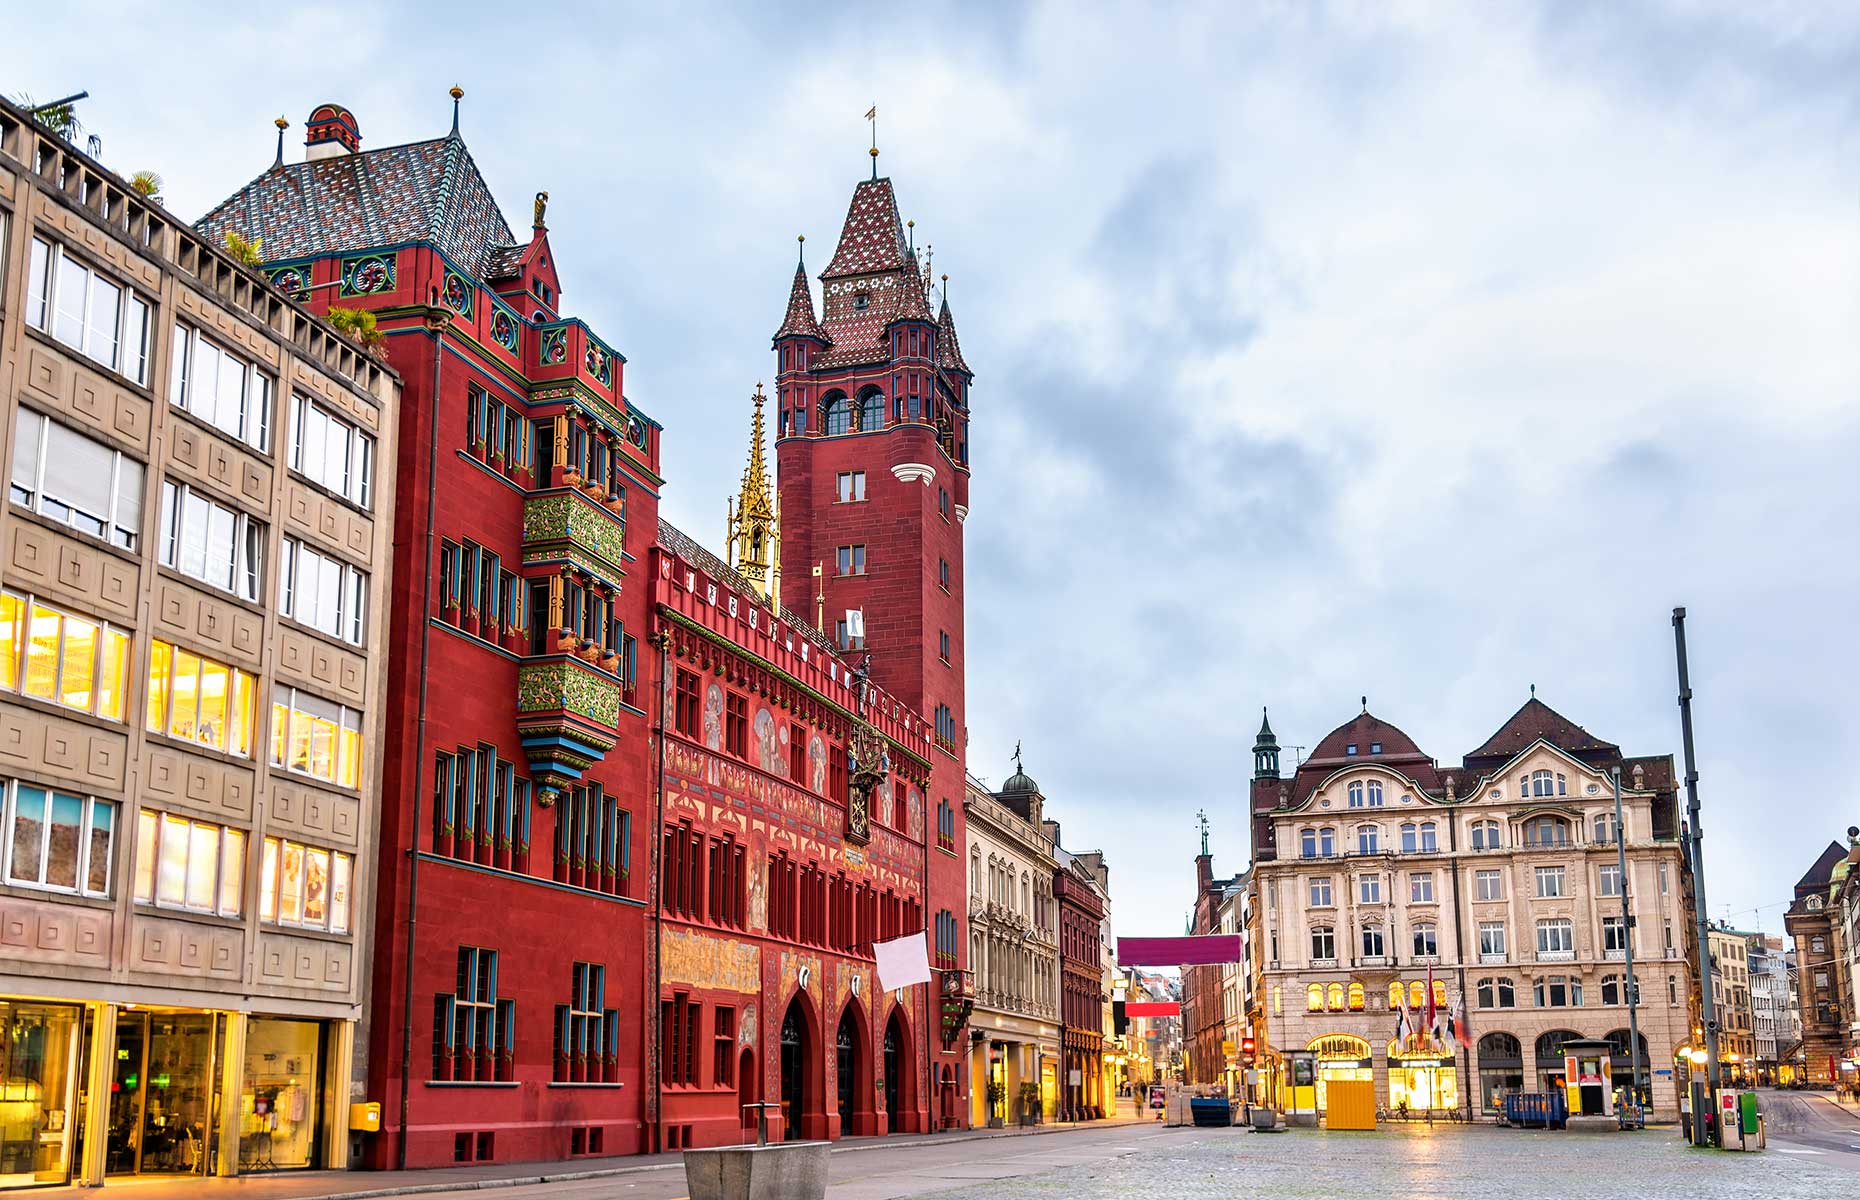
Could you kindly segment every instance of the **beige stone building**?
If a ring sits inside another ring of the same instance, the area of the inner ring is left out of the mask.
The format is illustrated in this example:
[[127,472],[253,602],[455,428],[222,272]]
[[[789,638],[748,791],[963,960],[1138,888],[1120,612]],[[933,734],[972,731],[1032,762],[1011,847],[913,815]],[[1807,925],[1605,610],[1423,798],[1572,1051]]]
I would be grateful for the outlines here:
[[[1056,865],[1053,843],[1043,827],[1044,798],[1032,778],[1017,771],[997,794],[989,791],[979,780],[969,777],[965,800],[970,879],[969,896],[970,962],[975,973],[976,999],[970,1021],[972,1122],[979,1128],[993,1118],[1008,1123],[1055,1117],[1060,1096],[1057,929],[1053,882]],[[989,1101],[989,1084],[999,1085],[999,1099]]]
[[[1594,1082],[1597,1094],[1629,1079],[1622,880],[1618,862],[1610,771],[1620,768],[1642,1036],[1655,1110],[1676,1113],[1676,1053],[1689,1040],[1688,906],[1670,757],[1629,758],[1533,699],[1458,768],[1441,768],[1400,730],[1364,712],[1325,737],[1292,776],[1280,778],[1276,739],[1262,729],[1253,788],[1255,925],[1252,935],[1261,967],[1254,1031],[1282,1080],[1286,1053],[1309,1050],[1315,1058],[1317,1104],[1322,1109],[1329,1080],[1373,1079],[1382,1106],[1491,1113],[1505,1094],[1567,1087],[1563,1044],[1578,1038],[1614,1041],[1612,1080]],[[1473,1045],[1463,1048],[1447,1029],[1448,1013],[1463,999]],[[1411,1013],[1409,1038],[1396,1038],[1403,1000]],[[1426,1022],[1430,975],[1438,1025]]]
[[398,385],[390,374],[166,211],[10,105],[0,104],[0,428],[10,485],[0,524],[0,1188],[155,1174],[233,1174],[245,1168],[346,1165],[356,1030],[364,998],[386,655],[377,614],[387,601]]
[[1715,1018],[1719,1026],[1719,1057],[1726,1080],[1740,1084],[1754,1082],[1758,1063],[1755,1018],[1748,941],[1753,935],[1714,921],[1708,929],[1709,954]]

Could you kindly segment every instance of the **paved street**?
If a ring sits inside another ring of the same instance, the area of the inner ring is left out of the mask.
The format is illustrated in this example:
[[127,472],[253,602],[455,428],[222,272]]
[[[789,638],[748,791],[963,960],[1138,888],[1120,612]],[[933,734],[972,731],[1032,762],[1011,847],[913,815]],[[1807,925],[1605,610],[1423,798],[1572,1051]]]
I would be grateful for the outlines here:
[[[1798,1200],[1852,1192],[1860,1166],[1860,1133],[1860,1120],[1816,1093],[1770,1093],[1771,1149],[1762,1155],[1691,1150],[1670,1127],[1637,1134],[1558,1134],[1460,1126],[1398,1126],[1372,1135],[1302,1131],[1268,1136],[1233,1130],[1165,1129],[1146,1124],[1080,1127],[1046,1134],[843,1144],[832,1155],[830,1200],[879,1200],[923,1196],[944,1200],[1103,1200],[1224,1198],[1249,1192],[1315,1200],[1430,1200],[1435,1197],[1532,1198],[1559,1192],[1586,1197],[1646,1200]],[[375,1193],[437,1183],[473,1187],[493,1177],[462,1172],[422,1172],[405,1175],[323,1174],[320,1189],[303,1177],[176,1183],[112,1183],[108,1191],[136,1200],[281,1200],[285,1196]],[[615,1173],[498,1188],[489,1194],[501,1200],[676,1200],[687,1194],[676,1157],[663,1156]]]

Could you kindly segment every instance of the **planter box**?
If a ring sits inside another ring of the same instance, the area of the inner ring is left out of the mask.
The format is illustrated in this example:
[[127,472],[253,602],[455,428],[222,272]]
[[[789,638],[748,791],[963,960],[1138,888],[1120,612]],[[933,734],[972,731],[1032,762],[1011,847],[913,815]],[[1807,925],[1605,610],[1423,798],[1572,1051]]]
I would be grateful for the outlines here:
[[683,1154],[689,1200],[823,1200],[826,1191],[830,1142],[791,1142],[757,1146],[753,1145],[687,1150]]
[[1261,1131],[1273,1131],[1276,1127],[1276,1114],[1274,1110],[1268,1107],[1255,1106],[1251,1110],[1251,1116],[1252,1128]]

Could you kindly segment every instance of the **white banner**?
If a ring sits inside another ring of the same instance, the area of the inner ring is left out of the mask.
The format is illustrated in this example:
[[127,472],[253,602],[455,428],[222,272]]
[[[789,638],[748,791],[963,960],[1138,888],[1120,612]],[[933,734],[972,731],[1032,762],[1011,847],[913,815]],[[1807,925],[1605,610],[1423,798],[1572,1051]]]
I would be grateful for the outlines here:
[[914,984],[928,984],[932,978],[929,965],[926,932],[920,932],[890,941],[874,943],[875,969],[882,987],[888,990],[901,988]]

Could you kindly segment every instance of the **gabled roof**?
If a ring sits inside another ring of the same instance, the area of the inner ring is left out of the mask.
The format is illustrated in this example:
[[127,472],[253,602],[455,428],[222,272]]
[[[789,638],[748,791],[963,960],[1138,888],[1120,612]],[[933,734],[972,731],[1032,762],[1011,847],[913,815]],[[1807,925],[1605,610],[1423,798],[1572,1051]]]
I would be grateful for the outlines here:
[[1533,696],[1477,749],[1464,757],[1469,768],[1477,760],[1490,758],[1509,759],[1522,752],[1537,740],[1542,739],[1575,756],[1600,753],[1618,757],[1619,748],[1592,735]]
[[430,242],[456,264],[483,279],[506,267],[523,253],[462,139],[455,136],[272,167],[219,204],[196,223],[196,229],[217,243],[228,229],[262,241],[267,260],[296,259],[412,242]]
[[860,182],[856,187],[834,256],[823,273],[823,277],[894,270],[903,266],[908,250],[892,184],[888,177]]
[[958,371],[972,377],[973,373],[963,357],[946,294],[942,301],[937,323],[936,363],[939,368]]
[[1818,892],[1825,889],[1832,880],[1834,868],[1847,858],[1847,850],[1838,843],[1831,841],[1809,870],[1795,885],[1798,892]]

